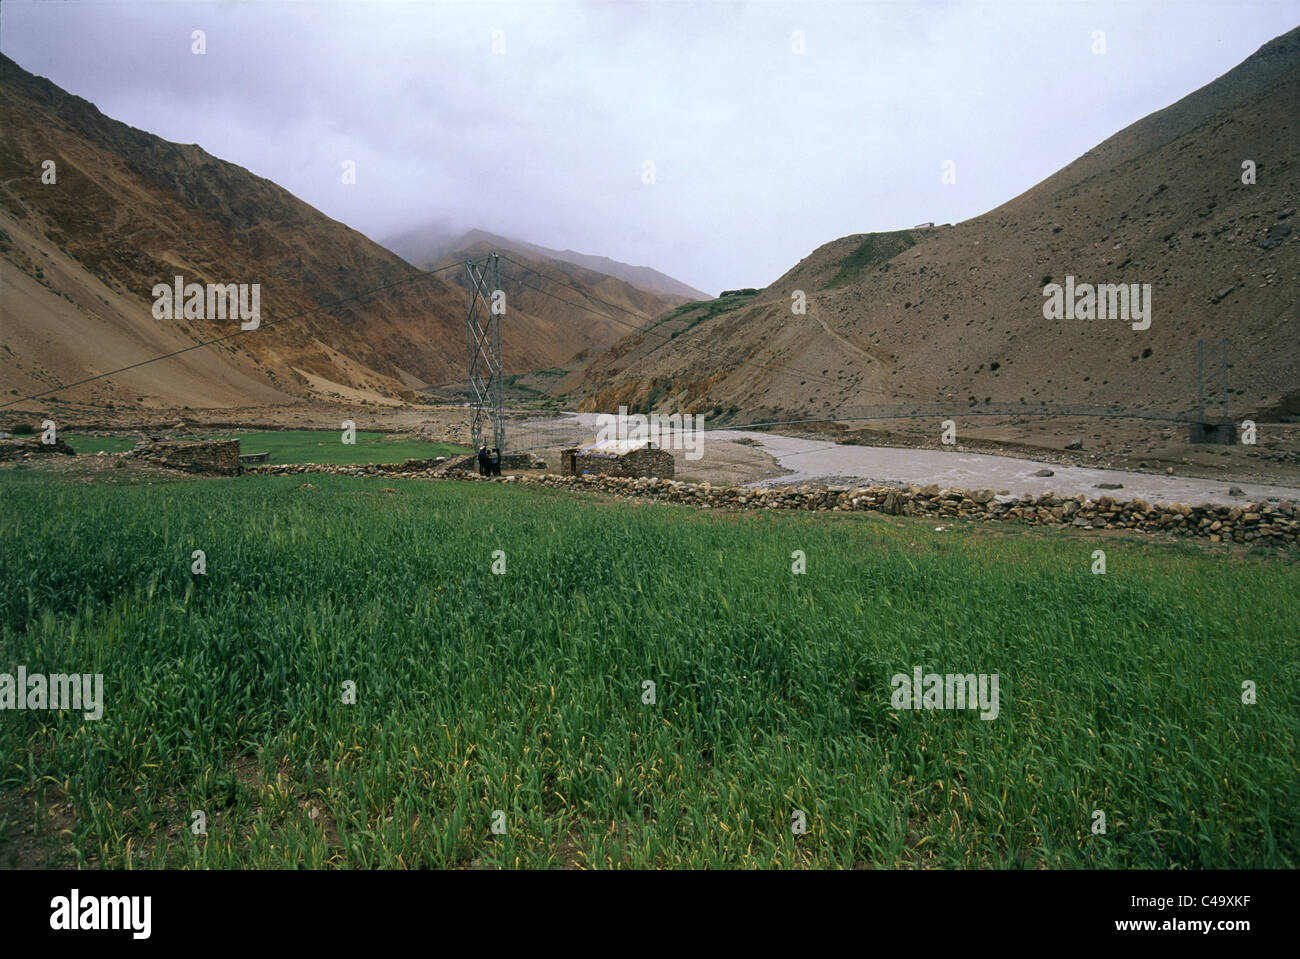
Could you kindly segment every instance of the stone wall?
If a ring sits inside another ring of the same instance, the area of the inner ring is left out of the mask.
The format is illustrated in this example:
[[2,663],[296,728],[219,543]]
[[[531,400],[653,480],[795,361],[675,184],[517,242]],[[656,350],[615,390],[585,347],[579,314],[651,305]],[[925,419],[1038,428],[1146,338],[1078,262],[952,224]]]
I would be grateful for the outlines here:
[[521,477],[520,482],[597,491],[620,496],[638,496],[708,508],[823,511],[873,511],[893,515],[1011,521],[1043,526],[1068,526],[1081,529],[1128,529],[1205,538],[1212,542],[1260,542],[1270,545],[1295,546],[1300,535],[1300,506],[1292,502],[1265,502],[1228,506],[1149,503],[1140,499],[1122,502],[1105,495],[1093,501],[1082,494],[1066,497],[1050,493],[1038,497],[997,495],[990,490],[965,491],[928,486],[897,487],[876,485],[851,488],[812,489],[783,487],[758,489],[690,484],[673,480],[633,479],[605,475],[572,477],[548,475]]
[[[634,496],[704,508],[735,510],[782,510],[868,512],[939,519],[964,518],[1085,529],[1125,529],[1201,538],[1214,542],[1242,542],[1293,548],[1300,548],[1300,506],[1293,502],[1261,502],[1229,506],[1150,503],[1140,499],[1120,502],[1107,495],[1093,501],[1082,494],[1066,497],[1050,493],[1039,496],[995,495],[990,489],[967,491],[930,486],[829,488],[774,487],[759,489],[695,484],[669,479],[620,477],[609,475],[564,476],[543,474],[487,478],[459,470],[444,478],[481,482],[512,482],[627,497]],[[398,472],[375,467],[301,465],[248,468],[246,472],[280,475],[323,473],[360,476],[381,475],[416,479],[443,478],[430,471]]]
[[436,468],[442,471],[453,471],[457,470],[470,471],[478,471],[477,454],[472,451],[449,458],[443,460]]
[[[434,459],[440,472],[460,471],[477,473],[479,469],[476,452],[470,452],[449,459],[442,457]],[[546,469],[545,461],[523,452],[501,454],[501,470]],[[406,471],[401,467],[392,467],[380,465],[381,470]]]
[[439,456],[419,459],[409,459],[400,464],[385,467],[397,471],[412,472],[437,468],[442,466],[446,461],[446,457]]
[[159,441],[140,445],[126,455],[169,468],[197,473],[223,475],[237,475],[241,472],[239,440],[182,442],[178,441]]
[[75,455],[75,451],[63,439],[58,439],[52,444],[42,443],[40,439],[20,439],[13,438],[0,440],[0,462],[30,456],[48,455],[52,454]]

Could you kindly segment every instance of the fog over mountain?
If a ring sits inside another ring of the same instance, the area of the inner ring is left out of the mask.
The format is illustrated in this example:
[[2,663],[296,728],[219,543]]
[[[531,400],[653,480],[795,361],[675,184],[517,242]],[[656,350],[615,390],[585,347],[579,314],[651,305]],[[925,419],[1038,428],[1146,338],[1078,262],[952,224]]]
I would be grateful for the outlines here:
[[[110,116],[174,142],[197,145],[280,185],[315,208],[377,240],[438,221],[652,268],[703,291],[766,285],[826,238],[963,220],[991,210],[1061,168],[1113,133],[1217,77],[1296,23],[1294,3],[925,4],[925,15],[902,3],[370,4],[61,4],[7,1],[0,6],[0,49],[23,67],[90,101]],[[940,182],[946,161],[954,163],[955,183]],[[355,183],[341,182],[347,161],[355,163]]]

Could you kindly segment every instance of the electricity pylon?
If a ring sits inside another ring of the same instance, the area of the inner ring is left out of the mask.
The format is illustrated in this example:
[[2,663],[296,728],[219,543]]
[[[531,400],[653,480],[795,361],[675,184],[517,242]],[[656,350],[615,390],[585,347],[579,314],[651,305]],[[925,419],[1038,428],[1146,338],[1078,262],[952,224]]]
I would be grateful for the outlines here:
[[484,445],[484,420],[491,418],[492,446],[505,452],[503,367],[501,349],[501,316],[505,310],[504,294],[500,286],[499,255],[493,251],[480,262],[467,260],[465,264],[468,291],[467,316],[469,379],[473,395],[472,438],[475,451]]

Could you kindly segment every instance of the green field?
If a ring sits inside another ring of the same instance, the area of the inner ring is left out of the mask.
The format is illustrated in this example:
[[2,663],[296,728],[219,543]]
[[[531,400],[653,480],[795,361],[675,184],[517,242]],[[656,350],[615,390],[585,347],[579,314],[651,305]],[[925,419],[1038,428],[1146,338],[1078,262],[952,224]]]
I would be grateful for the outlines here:
[[[7,469],[0,472],[0,672],[103,673],[103,719],[56,711],[0,712],[0,865],[34,854],[49,865],[327,867],[1284,867],[1300,866],[1298,776],[1300,570],[1293,555],[1243,555],[1162,540],[928,523],[899,517],[715,512],[500,484],[258,476],[95,487]],[[968,711],[892,709],[890,678],[924,671],[998,674],[1001,712],[989,722]],[[1089,572],[1097,547],[1107,550],[1107,574]],[[191,574],[193,550],[206,551],[207,575]],[[807,574],[791,574],[792,551],[805,551]],[[1258,702],[1242,703],[1242,682],[1256,684]],[[206,836],[190,831],[197,810],[206,814]],[[505,550],[505,573],[492,573],[493,551]],[[794,811],[804,812],[806,835],[792,832]],[[1097,809],[1106,814],[1106,833],[1092,833]]]
[[[424,459],[467,452],[467,448],[444,443],[419,440],[385,440],[382,432],[356,432],[356,444],[342,444],[342,431],[285,431],[215,433],[202,436],[178,436],[177,439],[240,439],[242,453],[270,452],[269,464],[313,463],[335,465],[351,465],[381,463],[399,463],[409,459]],[[138,437],[104,437],[73,434],[64,437],[78,454],[94,454],[101,451],[112,453],[133,449]]]

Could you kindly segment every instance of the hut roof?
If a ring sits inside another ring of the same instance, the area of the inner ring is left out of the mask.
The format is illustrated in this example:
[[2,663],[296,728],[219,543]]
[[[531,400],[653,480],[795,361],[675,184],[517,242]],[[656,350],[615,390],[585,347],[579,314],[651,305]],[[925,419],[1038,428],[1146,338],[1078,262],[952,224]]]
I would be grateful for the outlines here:
[[580,450],[580,455],[607,458],[617,458],[648,447],[649,441],[645,439],[627,439],[623,440],[607,440],[590,445]]

